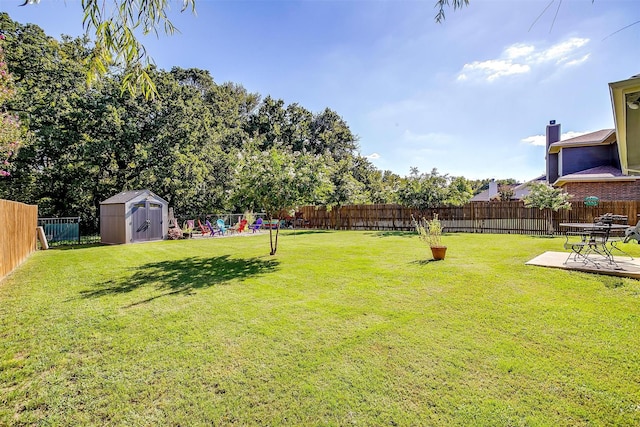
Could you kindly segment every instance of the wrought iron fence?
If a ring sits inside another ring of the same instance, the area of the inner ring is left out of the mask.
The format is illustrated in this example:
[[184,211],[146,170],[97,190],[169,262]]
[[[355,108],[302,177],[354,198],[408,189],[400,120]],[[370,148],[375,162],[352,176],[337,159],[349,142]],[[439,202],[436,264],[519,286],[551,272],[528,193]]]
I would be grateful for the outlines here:
[[49,245],[51,247],[67,245],[76,245],[98,243],[100,242],[100,235],[82,235],[80,229],[80,217],[62,217],[60,218],[38,218],[38,226],[42,226]]

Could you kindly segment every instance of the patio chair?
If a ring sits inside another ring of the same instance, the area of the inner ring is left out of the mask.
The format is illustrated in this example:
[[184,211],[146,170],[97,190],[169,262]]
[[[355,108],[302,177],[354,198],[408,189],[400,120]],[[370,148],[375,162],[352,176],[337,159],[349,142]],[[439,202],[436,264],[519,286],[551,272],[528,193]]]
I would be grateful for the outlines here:
[[[640,222],[634,227],[629,227],[626,229],[612,229],[609,235],[608,242],[610,246],[610,253],[615,250],[630,258],[631,260],[635,259],[631,255],[616,245],[621,242],[626,243],[632,240],[636,240],[639,244],[640,234]],[[619,216],[621,221],[622,221],[626,224],[627,217]],[[614,221],[616,220],[614,217]]]
[[[567,232],[565,235],[564,249],[571,251],[563,264],[567,264],[567,263],[573,256],[573,261],[577,262],[579,258],[584,264],[588,260],[583,252],[589,245],[588,237],[584,233],[579,233]],[[577,237],[580,240],[576,240]]]
[[[207,225],[203,225],[199,219],[198,220],[198,226],[203,236],[208,235],[213,236],[213,228]],[[205,221],[208,222],[208,221],[209,220]]]
[[632,240],[636,240],[637,243],[640,244],[640,222],[639,220],[635,227],[629,227],[629,228],[625,230],[625,237],[623,241],[625,243],[627,243]]
[[240,233],[244,231],[246,227],[247,223],[247,219],[243,219],[240,221],[234,226],[230,228],[229,229],[229,230],[235,233]]
[[220,235],[224,235],[226,233],[227,229],[227,228],[223,219],[218,219],[216,222],[216,224],[218,228],[218,232]]
[[251,232],[255,233],[261,229],[263,223],[263,219],[262,218],[258,218],[254,224],[252,224],[249,228],[253,231]]
[[205,225],[211,230],[210,234],[211,236],[215,236],[217,230],[216,229],[211,223],[208,219],[205,221]]
[[195,224],[195,220],[186,220],[183,224],[182,228],[183,234],[184,232],[185,237],[193,237],[194,232],[195,233],[199,233],[199,231],[196,227]]

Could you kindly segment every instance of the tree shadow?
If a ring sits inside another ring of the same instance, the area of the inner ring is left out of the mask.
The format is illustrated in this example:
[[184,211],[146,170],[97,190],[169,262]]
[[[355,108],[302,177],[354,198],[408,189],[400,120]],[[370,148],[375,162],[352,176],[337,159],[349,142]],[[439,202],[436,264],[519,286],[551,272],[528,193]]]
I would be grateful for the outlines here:
[[49,247],[49,250],[60,250],[64,251],[69,250],[74,250],[89,249],[99,247],[110,246],[99,242],[95,242],[93,243],[72,244],[55,246],[55,245]]
[[[281,233],[284,231],[286,235],[297,235],[318,234],[323,234],[330,233],[331,231],[319,229],[281,229]],[[268,232],[268,228],[266,231]]]
[[410,237],[414,237],[418,235],[415,232],[411,231],[380,231],[378,232],[369,232],[365,233],[365,235],[369,235],[373,237],[406,237],[404,238]]
[[260,275],[275,271],[279,263],[273,260],[266,260],[261,258],[237,259],[225,255],[214,257],[194,257],[177,260],[148,263],[135,268],[135,272],[131,276],[115,280],[110,280],[95,284],[93,289],[79,292],[82,298],[97,298],[109,295],[124,294],[145,286],[152,285],[161,294],[140,302],[129,305],[131,306],[148,302],[163,296],[179,294],[191,294],[195,290],[223,284],[232,280],[243,280],[249,277]]

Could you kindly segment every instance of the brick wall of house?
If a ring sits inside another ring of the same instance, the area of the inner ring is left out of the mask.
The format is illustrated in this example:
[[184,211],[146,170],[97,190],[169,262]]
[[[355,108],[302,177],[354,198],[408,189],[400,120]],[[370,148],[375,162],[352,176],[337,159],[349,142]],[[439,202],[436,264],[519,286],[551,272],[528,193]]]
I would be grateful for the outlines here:
[[627,200],[640,200],[640,180],[635,181],[613,182],[590,182],[568,183],[563,186],[566,192],[573,196],[572,200],[581,200],[588,196],[595,196],[604,201]]

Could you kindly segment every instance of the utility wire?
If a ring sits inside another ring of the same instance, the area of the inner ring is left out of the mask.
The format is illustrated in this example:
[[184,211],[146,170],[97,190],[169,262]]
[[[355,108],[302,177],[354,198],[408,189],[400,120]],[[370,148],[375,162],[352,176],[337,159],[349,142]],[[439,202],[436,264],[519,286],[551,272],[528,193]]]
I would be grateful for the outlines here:
[[563,0],[559,0],[559,3],[555,14],[551,25],[549,33],[553,32],[552,31],[558,15],[559,10]]
[[530,32],[533,27],[536,23],[553,3],[554,3],[555,0],[551,0],[549,3],[534,21],[529,28],[528,32]]
[[640,21],[637,21],[624,27],[608,35],[604,38],[601,40],[603,41],[619,32],[624,30],[630,27],[639,23],[640,23]]

